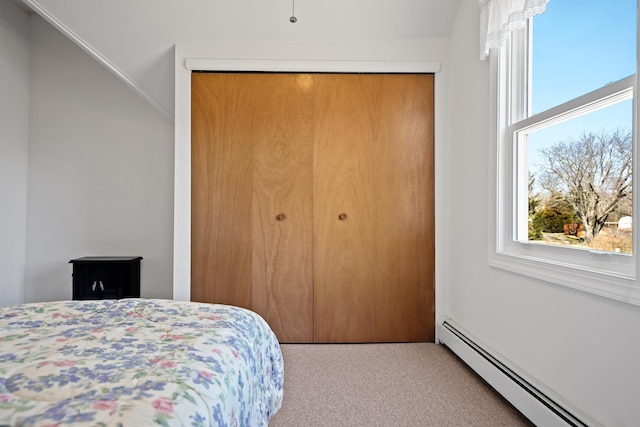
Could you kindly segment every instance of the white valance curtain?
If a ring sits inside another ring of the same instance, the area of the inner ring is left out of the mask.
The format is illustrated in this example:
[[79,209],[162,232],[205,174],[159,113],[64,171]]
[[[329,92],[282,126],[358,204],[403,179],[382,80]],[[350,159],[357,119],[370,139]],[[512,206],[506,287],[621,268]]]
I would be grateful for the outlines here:
[[528,18],[545,12],[548,0],[478,0],[481,9],[480,24],[481,59],[486,59],[491,48],[500,48],[510,32],[514,29],[523,27]]

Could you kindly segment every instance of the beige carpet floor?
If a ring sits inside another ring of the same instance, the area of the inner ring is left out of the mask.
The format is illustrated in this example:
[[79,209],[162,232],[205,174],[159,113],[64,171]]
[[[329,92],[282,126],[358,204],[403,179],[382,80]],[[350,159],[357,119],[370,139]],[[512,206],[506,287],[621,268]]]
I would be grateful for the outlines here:
[[281,409],[271,420],[270,427],[313,426],[477,426],[533,426],[527,420],[444,346],[436,344],[420,343],[416,344],[282,344],[285,367],[284,402]]

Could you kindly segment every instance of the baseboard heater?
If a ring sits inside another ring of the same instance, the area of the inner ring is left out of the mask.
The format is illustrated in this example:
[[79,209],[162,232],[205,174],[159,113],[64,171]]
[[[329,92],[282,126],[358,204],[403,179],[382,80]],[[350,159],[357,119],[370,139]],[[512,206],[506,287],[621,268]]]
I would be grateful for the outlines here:
[[574,408],[568,408],[569,405],[557,397],[553,397],[550,391],[543,392],[540,385],[535,386],[533,380],[525,378],[525,375],[517,373],[515,369],[493,355],[471,335],[450,319],[444,319],[438,323],[438,341],[449,348],[463,361],[526,417],[537,426],[551,427],[555,426],[562,427],[593,427],[601,425],[583,414],[578,415],[579,411]]

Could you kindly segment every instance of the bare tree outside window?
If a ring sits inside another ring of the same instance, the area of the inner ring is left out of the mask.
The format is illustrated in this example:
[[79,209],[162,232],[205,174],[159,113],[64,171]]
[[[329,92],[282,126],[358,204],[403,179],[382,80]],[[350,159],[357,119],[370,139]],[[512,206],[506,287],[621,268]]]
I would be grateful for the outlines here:
[[628,209],[632,195],[632,132],[618,129],[612,132],[584,133],[579,139],[570,139],[539,150],[540,160],[536,174],[537,183],[550,194],[561,197],[573,208],[575,217],[579,219],[584,228],[584,241],[588,244],[597,236],[613,213]]

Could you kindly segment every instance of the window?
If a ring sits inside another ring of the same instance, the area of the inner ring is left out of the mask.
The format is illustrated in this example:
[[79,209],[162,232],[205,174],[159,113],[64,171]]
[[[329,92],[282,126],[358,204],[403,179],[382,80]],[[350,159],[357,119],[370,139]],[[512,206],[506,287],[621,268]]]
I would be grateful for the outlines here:
[[640,305],[640,287],[637,282],[637,234],[633,227],[636,199],[633,195],[636,178],[633,174],[636,145],[637,0],[621,0],[605,5],[601,2],[578,0],[556,0],[548,3],[546,12],[529,19],[526,28],[514,31],[505,46],[491,54],[492,84],[496,117],[495,192],[496,211],[490,261],[493,266]]

